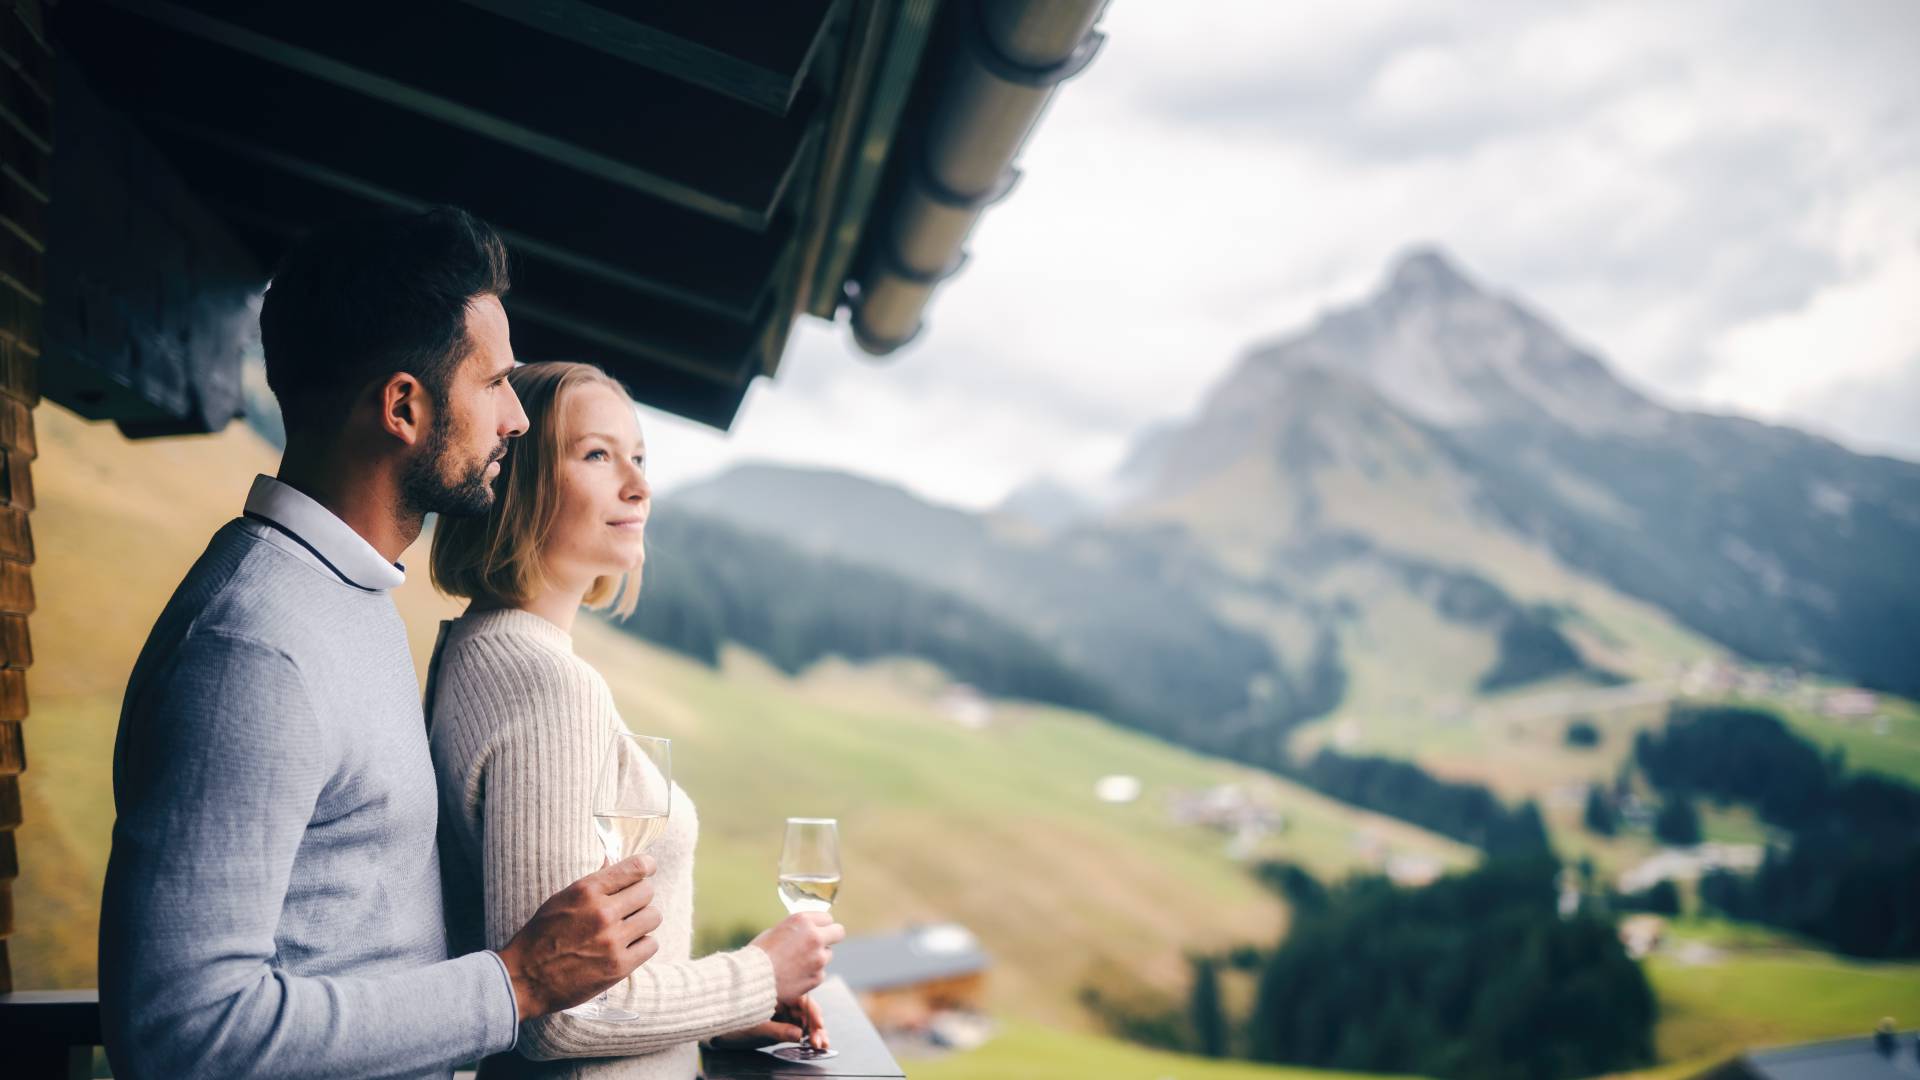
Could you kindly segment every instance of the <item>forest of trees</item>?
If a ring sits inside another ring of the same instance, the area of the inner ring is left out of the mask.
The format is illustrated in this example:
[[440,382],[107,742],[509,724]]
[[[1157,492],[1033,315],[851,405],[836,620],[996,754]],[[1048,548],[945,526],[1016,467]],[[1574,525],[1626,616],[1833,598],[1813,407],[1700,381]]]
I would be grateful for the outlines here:
[[1551,853],[1550,841],[1537,807],[1530,800],[1511,810],[1489,790],[1477,784],[1438,780],[1413,763],[1383,757],[1355,756],[1324,749],[1293,774],[1312,787],[1339,800],[1405,820],[1478,847],[1494,856],[1531,856]]
[[1701,901],[1732,917],[1770,923],[1816,938],[1845,953],[1866,957],[1920,957],[1920,789],[1882,775],[1847,770],[1841,757],[1825,755],[1771,714],[1749,709],[1676,707],[1664,733],[1643,733],[1636,741],[1636,760],[1648,779],[1673,800],[1688,793],[1751,805],[1764,821],[1793,833],[1790,846],[1770,851],[1760,869],[1750,876],[1718,871],[1701,881]]
[[[1502,1080],[1560,1080],[1650,1064],[1657,1003],[1641,968],[1626,955],[1609,920],[1588,913],[1562,919],[1555,906],[1558,865],[1549,858],[1495,860],[1419,889],[1400,888],[1381,876],[1360,876],[1329,887],[1295,864],[1269,861],[1255,867],[1256,876],[1287,898],[1292,914],[1288,935],[1271,951],[1244,945],[1216,956],[1194,956],[1185,1003],[1139,986],[1088,985],[1080,1000],[1115,1033],[1134,1041],[1184,1052],[1346,1070]],[[1227,971],[1249,972],[1256,985],[1252,1002],[1236,1005],[1220,984]]]
[[876,570],[808,555],[778,542],[688,514],[663,515],[649,526],[649,573],[643,601],[623,629],[712,665],[726,641],[749,647],[789,674],[831,654],[858,661],[905,654],[930,659],[954,677],[992,694],[1046,702],[1112,715],[1119,710],[1101,687],[1056,659],[1051,651],[1022,632],[961,599]]

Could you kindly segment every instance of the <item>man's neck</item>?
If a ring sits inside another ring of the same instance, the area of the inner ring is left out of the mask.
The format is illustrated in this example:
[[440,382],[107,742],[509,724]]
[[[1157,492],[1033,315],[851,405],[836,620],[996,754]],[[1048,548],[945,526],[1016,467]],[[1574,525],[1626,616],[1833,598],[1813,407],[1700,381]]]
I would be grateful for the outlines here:
[[396,471],[386,463],[349,457],[289,443],[276,478],[318,502],[356,532],[388,562],[398,563],[403,552],[417,540],[422,528],[422,515],[405,510]]

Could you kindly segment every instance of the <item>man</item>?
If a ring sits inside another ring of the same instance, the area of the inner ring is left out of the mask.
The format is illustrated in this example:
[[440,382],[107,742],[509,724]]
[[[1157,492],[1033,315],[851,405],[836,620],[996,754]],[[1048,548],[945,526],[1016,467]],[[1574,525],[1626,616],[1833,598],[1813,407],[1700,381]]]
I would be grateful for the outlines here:
[[437,798],[420,699],[404,628],[388,592],[405,579],[397,557],[418,537],[425,513],[485,514],[507,439],[524,433],[527,420],[505,376],[514,364],[501,296],[509,288],[505,248],[488,226],[455,209],[388,213],[318,233],[291,252],[275,276],[260,314],[269,383],[283,410],[288,442],[278,478],[258,477],[240,518],[221,528],[160,615],[129,681],[114,755],[116,822],[102,908],[100,962],[103,1033],[116,1076],[446,1076],[454,1065],[512,1048],[520,1022],[588,999],[651,957],[658,924],[644,855],[606,868],[552,897],[504,949],[448,959],[436,852]]

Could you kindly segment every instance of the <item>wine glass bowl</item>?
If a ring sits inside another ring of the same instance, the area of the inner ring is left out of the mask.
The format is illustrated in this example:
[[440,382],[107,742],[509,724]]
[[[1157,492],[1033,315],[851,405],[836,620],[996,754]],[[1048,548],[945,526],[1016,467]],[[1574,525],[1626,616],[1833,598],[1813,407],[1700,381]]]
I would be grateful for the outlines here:
[[[633,734],[622,728],[613,733],[597,767],[591,806],[594,831],[609,864],[648,850],[664,834],[671,809],[671,742],[667,739]],[[573,1015],[589,1019],[627,1021],[640,1020],[639,1014],[612,1004],[607,990],[592,1000],[566,1011]]]

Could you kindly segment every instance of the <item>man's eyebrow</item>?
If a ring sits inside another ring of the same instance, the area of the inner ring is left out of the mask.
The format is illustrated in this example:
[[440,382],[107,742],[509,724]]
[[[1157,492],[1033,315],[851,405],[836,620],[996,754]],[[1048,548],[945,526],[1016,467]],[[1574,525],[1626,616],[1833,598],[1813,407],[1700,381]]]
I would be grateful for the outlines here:
[[494,372],[488,379],[489,382],[497,381],[508,376],[518,365],[510,360],[506,365]]

